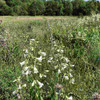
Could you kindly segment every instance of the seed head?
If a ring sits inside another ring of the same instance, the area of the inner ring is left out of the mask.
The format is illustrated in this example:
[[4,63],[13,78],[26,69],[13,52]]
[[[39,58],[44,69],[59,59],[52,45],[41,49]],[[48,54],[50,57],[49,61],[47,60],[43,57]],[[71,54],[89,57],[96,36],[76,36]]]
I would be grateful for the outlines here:
[[55,86],[56,89],[61,90],[63,87],[61,84],[57,83]]
[[93,96],[93,100],[100,100],[100,94],[98,93],[94,93]]

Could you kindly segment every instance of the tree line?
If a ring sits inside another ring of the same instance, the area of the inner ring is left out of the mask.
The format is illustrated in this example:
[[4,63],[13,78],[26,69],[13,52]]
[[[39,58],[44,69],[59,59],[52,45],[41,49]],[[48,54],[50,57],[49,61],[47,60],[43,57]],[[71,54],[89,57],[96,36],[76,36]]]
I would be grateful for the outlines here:
[[61,15],[65,16],[69,16],[74,15],[72,16],[88,15],[100,13],[100,2],[95,0],[87,0],[89,1],[81,0],[0,0],[0,15],[21,15],[19,16],[24,15],[37,16],[37,15],[54,16],[61,16]]

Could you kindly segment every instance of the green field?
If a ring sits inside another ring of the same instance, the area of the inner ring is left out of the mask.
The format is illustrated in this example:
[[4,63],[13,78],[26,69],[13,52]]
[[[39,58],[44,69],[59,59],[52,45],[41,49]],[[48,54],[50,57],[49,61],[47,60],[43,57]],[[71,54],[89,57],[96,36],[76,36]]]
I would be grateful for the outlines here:
[[99,21],[100,15],[90,16],[91,17],[86,16],[83,18],[63,16],[65,17],[53,17],[47,16],[49,17],[41,16],[32,17],[26,16],[18,16],[14,17],[10,16],[0,16],[0,20],[4,21],[0,26],[0,87],[0,100],[18,100],[19,97],[22,100],[70,100],[71,96],[75,100],[93,100],[92,95],[96,92],[100,93],[100,25]]

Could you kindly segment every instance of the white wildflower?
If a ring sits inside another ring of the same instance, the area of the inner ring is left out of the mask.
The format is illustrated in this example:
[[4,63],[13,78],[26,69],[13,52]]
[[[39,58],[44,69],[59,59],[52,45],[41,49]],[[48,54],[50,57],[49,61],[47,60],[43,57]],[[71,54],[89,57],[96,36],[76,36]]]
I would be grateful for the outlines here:
[[51,62],[53,59],[53,57],[50,57],[48,61],[49,62]]
[[22,50],[26,52],[24,53],[28,53],[28,49],[27,49]]
[[29,67],[25,67],[24,70],[27,71]]
[[63,70],[68,67],[68,64],[62,63],[62,67],[63,65],[62,70]]
[[59,67],[57,65],[53,67],[56,69]]
[[59,70],[58,68],[58,74],[62,73],[61,72],[60,68]]
[[73,67],[76,65],[71,65]]
[[34,65],[34,73],[38,73],[38,71],[36,67]]
[[14,96],[17,92],[17,91],[18,90],[13,91],[12,95],[13,94]]
[[71,83],[74,84],[75,80],[73,79],[71,79]]
[[46,56],[46,53],[45,52],[41,52],[39,53],[43,56]]
[[42,77],[46,77],[46,75],[40,74],[39,77],[42,78]]
[[71,96],[70,95],[69,100],[73,100],[73,97]]
[[31,41],[35,41],[35,39],[30,39]]
[[37,80],[38,85],[39,83],[39,88],[41,88],[44,84],[40,82]]
[[49,72],[49,70],[45,70],[45,72]]
[[22,88],[20,84],[18,88],[19,89],[21,89]]
[[43,75],[43,77],[48,77],[45,75]]
[[68,80],[69,80],[69,77],[68,76],[64,76],[65,79]]
[[64,53],[64,50],[61,50],[61,53]]
[[69,61],[69,59],[67,58],[65,58],[66,63],[70,62]]
[[58,52],[60,52],[59,48],[57,51]]
[[49,60],[52,60],[54,58],[52,57],[51,56]]
[[68,74],[70,75],[68,76],[73,77],[71,73]]
[[41,55],[40,57],[36,59],[40,62],[42,61],[42,56]]
[[20,77],[18,77],[17,81],[20,81]]
[[12,81],[14,82],[18,81],[16,80]]
[[38,76],[41,78],[44,76],[41,74]]
[[27,75],[32,73],[30,72],[32,71],[27,70],[25,74]]
[[71,72],[74,70],[70,69],[70,73]]
[[26,75],[25,74],[24,70],[20,71],[22,72],[22,75]]
[[25,63],[25,61],[21,62],[20,61],[21,68]]
[[24,57],[27,57],[28,55],[29,54],[24,54]]
[[58,49],[57,52],[64,53],[64,50],[62,50]]
[[35,82],[34,84],[34,80],[32,83],[32,86],[34,86]]
[[13,81],[13,82],[20,81],[20,77],[18,77],[18,78]]
[[21,97],[20,93],[17,93],[17,98],[20,99],[21,99]]
[[21,87],[26,87],[26,84],[25,84]]

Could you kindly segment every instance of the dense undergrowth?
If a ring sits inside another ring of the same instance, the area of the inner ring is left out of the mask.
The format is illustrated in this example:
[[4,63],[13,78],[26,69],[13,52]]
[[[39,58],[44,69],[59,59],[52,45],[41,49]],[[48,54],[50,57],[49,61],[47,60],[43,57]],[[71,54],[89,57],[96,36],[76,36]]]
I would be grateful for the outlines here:
[[8,21],[8,23],[4,22],[0,27],[0,83],[0,100],[16,100],[19,98],[22,100],[70,100],[68,99],[72,98],[75,100],[92,100],[92,95],[95,91],[96,92],[100,93],[99,77],[100,75],[100,42],[100,28],[99,19],[98,17],[92,18],[94,17],[87,17],[87,19],[85,18],[81,19],[65,20],[66,19],[58,20],[45,20],[45,19],[41,21],[27,21],[23,22],[19,21],[12,22]]

